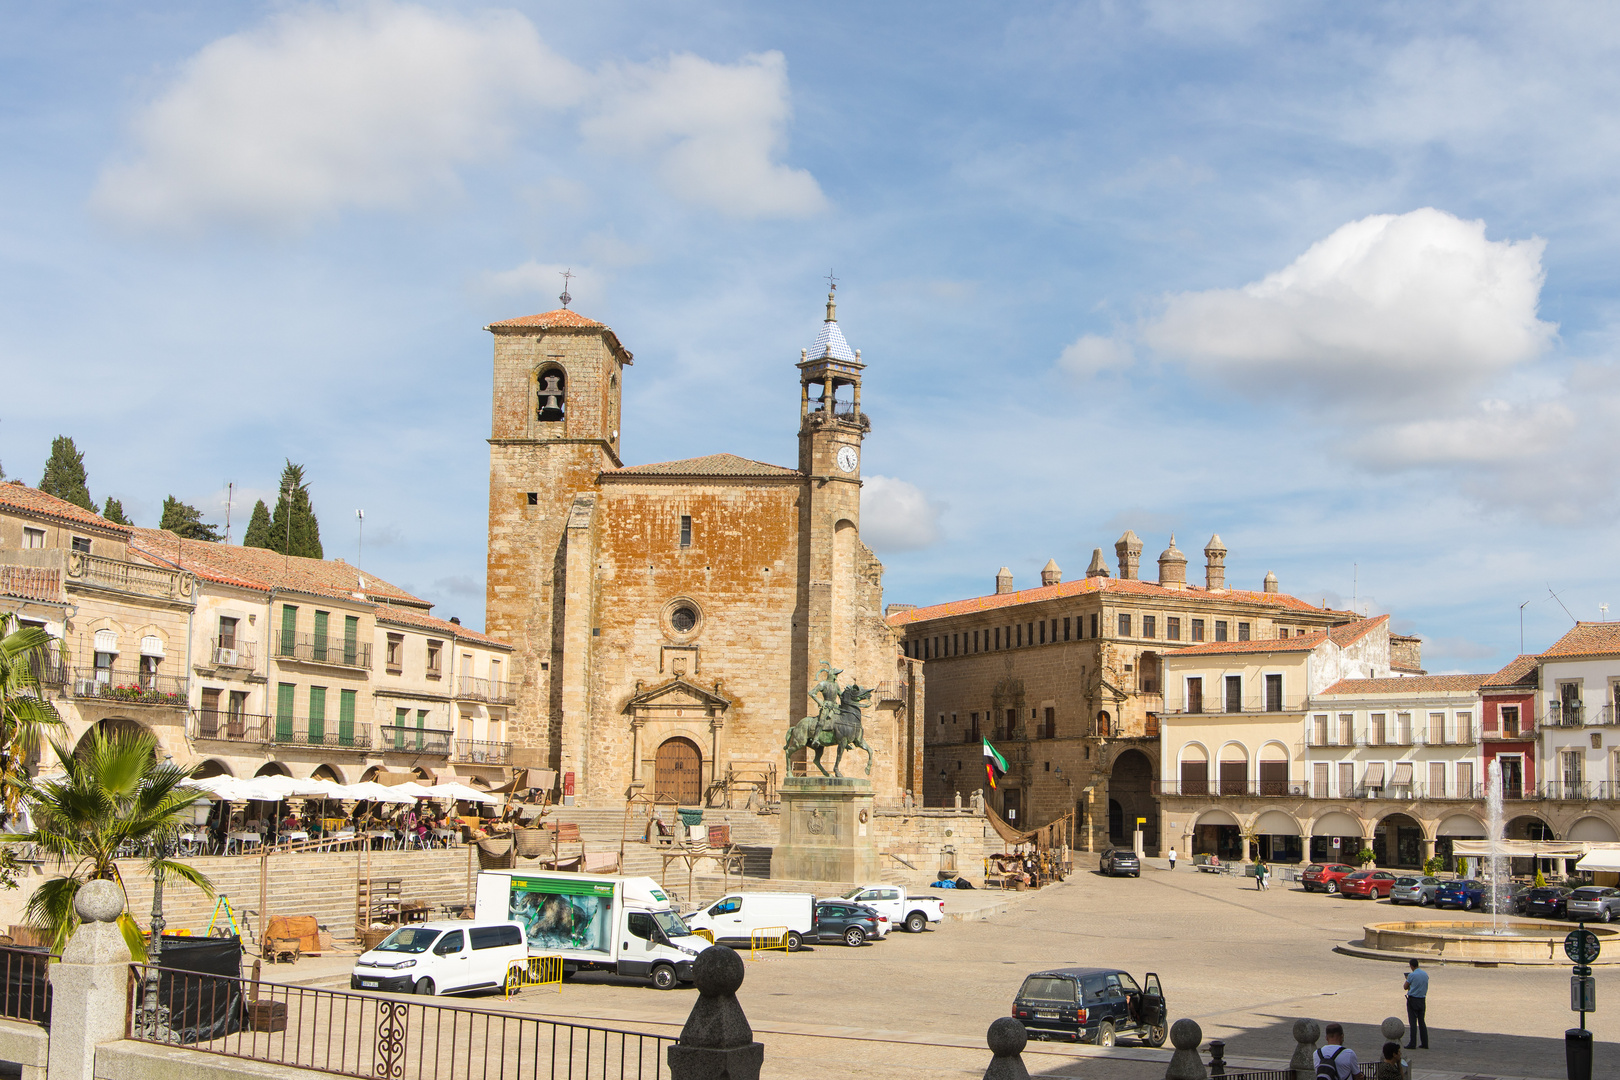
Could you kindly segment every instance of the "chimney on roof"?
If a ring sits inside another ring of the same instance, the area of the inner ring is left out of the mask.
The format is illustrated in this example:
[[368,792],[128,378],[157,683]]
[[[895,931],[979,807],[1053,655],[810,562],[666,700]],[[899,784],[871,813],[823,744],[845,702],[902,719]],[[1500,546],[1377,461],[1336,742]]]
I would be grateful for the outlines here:
[[1087,578],[1099,577],[1104,578],[1110,577],[1110,572],[1104,560],[1103,548],[1094,548],[1093,557],[1086,573]]
[[449,622],[455,625],[461,625],[461,620],[457,616],[453,616],[449,618]]
[[1263,583],[1263,591],[1266,593],[1277,593],[1279,590],[1278,580],[1274,572],[1268,572]]
[[1054,559],[1050,559],[1041,572],[1041,582],[1043,586],[1047,586],[1060,584],[1062,579],[1061,569]]
[[995,591],[997,595],[1008,594],[1014,592],[1012,571],[1004,566],[998,572],[995,579],[996,587]]
[[1174,533],[1172,534],[1167,549],[1158,557],[1159,573],[1159,584],[1166,589],[1182,590],[1186,586],[1186,556],[1176,548]]
[[1206,587],[1210,592],[1225,591],[1225,569],[1224,562],[1227,551],[1218,534],[1214,534],[1204,549],[1206,557]]
[[1124,580],[1138,580],[1138,570],[1142,544],[1140,540],[1133,531],[1127,530],[1116,543],[1115,547],[1119,570],[1119,579]]

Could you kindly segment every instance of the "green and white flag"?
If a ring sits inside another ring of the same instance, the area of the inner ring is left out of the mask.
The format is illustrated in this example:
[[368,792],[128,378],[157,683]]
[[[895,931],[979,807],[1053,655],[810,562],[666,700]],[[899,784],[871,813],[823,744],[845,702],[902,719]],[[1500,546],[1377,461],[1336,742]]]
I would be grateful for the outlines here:
[[997,788],[997,778],[1008,771],[1008,766],[1006,760],[991,744],[987,738],[983,738],[983,749],[987,777],[989,785],[992,789]]

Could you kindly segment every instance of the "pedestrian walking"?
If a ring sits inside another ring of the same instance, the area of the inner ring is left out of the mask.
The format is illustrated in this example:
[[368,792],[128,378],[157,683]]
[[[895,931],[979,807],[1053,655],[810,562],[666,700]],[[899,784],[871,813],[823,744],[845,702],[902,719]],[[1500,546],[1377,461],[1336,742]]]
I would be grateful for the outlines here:
[[1326,1025],[1324,1029],[1324,1043],[1315,1053],[1313,1060],[1315,1067],[1315,1080],[1354,1080],[1362,1075],[1355,1051],[1343,1045],[1343,1030],[1341,1025],[1335,1022]]
[[1429,974],[1420,968],[1418,959],[1410,959],[1409,964],[1410,969],[1403,984],[1406,994],[1409,1041],[1406,1045],[1408,1049],[1429,1049],[1429,1034],[1426,1022],[1426,1002],[1429,985]]
[[1255,866],[1255,875],[1257,891],[1263,891],[1267,888],[1266,883],[1267,868],[1264,862],[1256,857]]
[[1168,851],[1168,856],[1169,868],[1172,872],[1175,868],[1176,858],[1176,852],[1173,846]]

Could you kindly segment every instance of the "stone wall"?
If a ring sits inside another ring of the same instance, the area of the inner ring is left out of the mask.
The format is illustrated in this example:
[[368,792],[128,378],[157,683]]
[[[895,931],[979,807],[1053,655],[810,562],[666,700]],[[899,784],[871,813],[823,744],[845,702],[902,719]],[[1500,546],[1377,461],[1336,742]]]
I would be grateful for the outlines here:
[[[914,887],[923,887],[938,879],[953,852],[956,872],[978,885],[983,884],[985,856],[989,853],[1002,850],[1003,845],[984,817],[969,810],[915,808],[909,811],[878,810],[874,818],[881,873],[891,879],[899,878]],[[907,867],[891,855],[912,865]]]

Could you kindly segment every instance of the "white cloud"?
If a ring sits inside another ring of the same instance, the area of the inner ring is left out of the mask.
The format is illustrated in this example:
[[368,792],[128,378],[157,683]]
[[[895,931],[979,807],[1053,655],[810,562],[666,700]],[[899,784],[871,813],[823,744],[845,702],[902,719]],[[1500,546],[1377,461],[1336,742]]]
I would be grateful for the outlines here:
[[1562,448],[1576,427],[1576,418],[1568,403],[1556,401],[1517,405],[1498,400],[1484,401],[1475,412],[1460,415],[1444,416],[1378,426],[1351,441],[1351,452],[1366,464],[1387,468],[1406,468],[1436,465],[1475,465],[1502,464],[1542,457]]
[[861,537],[876,552],[891,552],[919,550],[935,544],[941,537],[939,521],[943,506],[930,500],[918,487],[904,480],[878,475],[864,477],[861,495]]
[[135,116],[130,155],[105,167],[93,196],[93,206],[119,224],[185,232],[218,222],[240,222],[269,228],[303,227],[346,208],[400,208],[457,185],[456,168],[498,152],[509,140],[516,108],[572,103],[582,90],[582,73],[547,49],[528,20],[512,12],[492,12],[468,18],[382,2],[347,8],[300,7],[275,16],[262,26],[214,41],[185,64],[174,84]]
[[1537,319],[1543,240],[1490,241],[1483,221],[1466,221],[1429,207],[1399,215],[1375,215],[1342,226],[1283,269],[1242,288],[1183,293],[1167,297],[1163,314],[1142,326],[1141,337],[1158,352],[1184,360],[1190,368],[1250,389],[1289,389],[1320,400],[1390,411],[1455,398],[1494,376],[1542,355],[1557,327]]
[[1080,378],[1088,379],[1104,372],[1125,370],[1134,363],[1134,355],[1129,345],[1116,339],[1087,333],[1063,349],[1058,361],[1059,367]]
[[735,65],[718,64],[690,54],[676,54],[663,62],[619,67],[604,73],[602,108],[582,123],[583,134],[598,151],[615,154],[641,154],[656,157],[661,178],[676,196],[741,218],[802,217],[824,210],[827,202],[813,175],[775,160],[786,143],[785,133],[791,110],[785,57],[774,51],[745,57]]
[[477,277],[472,285],[473,291],[485,298],[504,301],[524,298],[519,306],[536,311],[550,310],[559,304],[564,285],[563,273],[570,270],[575,276],[567,280],[572,308],[600,310],[603,302],[605,275],[587,266],[529,261],[505,270],[487,272]]

